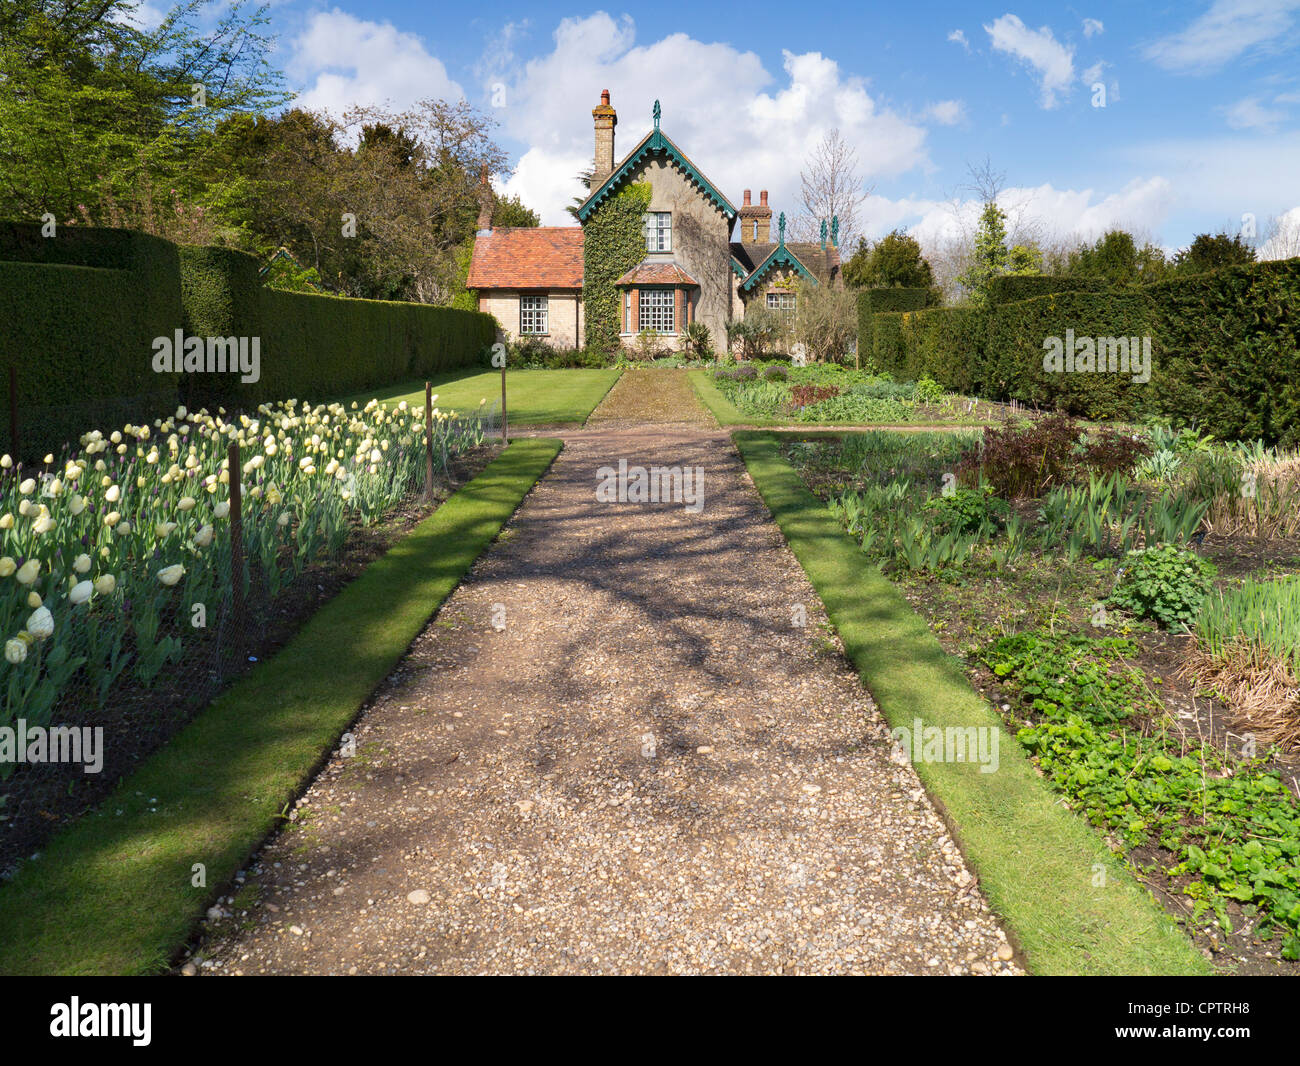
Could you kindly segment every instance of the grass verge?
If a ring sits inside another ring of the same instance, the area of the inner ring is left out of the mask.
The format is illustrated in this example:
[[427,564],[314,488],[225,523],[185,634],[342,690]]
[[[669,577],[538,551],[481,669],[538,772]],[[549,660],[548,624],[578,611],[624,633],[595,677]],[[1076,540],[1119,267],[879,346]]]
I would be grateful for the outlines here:
[[[617,381],[621,370],[609,369],[507,370],[507,414],[510,425],[582,424]],[[501,394],[500,371],[459,371],[431,378],[436,406],[444,410],[474,410],[484,398],[488,404],[499,403]],[[339,401],[348,404],[355,401],[362,404],[374,397],[392,406],[403,400],[422,409],[424,401],[424,381],[420,380],[401,383],[347,397]]]
[[[1033,972],[1043,974],[1208,974],[1212,969],[1174,922],[1090,827],[1058,803],[1013,737],[1001,732],[998,771],[984,774],[976,762],[921,762],[915,767],[932,798],[941,806],[991,905],[1009,926]],[[735,433],[734,439],[761,494],[826,607],[849,656],[891,727],[924,726],[1003,729],[1001,719],[971,687],[958,664],[946,654],[923,620],[878,568],[870,564],[782,456],[775,435],[759,431]]]
[[[276,824],[286,805],[320,764],[362,705],[560,452],[559,440],[518,440],[318,612],[285,648],[230,688],[168,744],[122,782],[101,806],[55,837],[39,860],[27,863],[11,882],[0,887],[0,974],[142,974],[164,969],[211,901]],[[195,887],[195,864],[203,864],[207,887]]]
[[690,370],[689,377],[698,397],[722,427],[744,425],[765,424],[766,420],[742,413],[725,395],[717,386],[710,371],[704,370]]

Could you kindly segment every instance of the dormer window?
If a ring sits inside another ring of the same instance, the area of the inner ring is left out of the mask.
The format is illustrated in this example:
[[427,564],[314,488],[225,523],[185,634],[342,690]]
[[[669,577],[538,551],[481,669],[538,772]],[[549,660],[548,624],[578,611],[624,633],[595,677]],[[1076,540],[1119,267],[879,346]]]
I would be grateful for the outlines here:
[[647,212],[644,217],[644,227],[646,242],[646,251],[651,252],[671,252],[671,212]]

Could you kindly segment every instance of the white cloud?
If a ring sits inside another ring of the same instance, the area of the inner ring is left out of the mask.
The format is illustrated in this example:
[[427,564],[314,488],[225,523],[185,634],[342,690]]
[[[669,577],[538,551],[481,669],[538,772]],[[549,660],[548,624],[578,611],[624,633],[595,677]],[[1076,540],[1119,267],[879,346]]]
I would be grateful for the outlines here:
[[1216,0],[1209,9],[1181,31],[1154,42],[1145,49],[1145,56],[1166,69],[1194,73],[1204,73],[1218,68],[1248,51],[1275,49],[1293,25],[1293,12],[1300,7],[1300,0]]
[[[1175,202],[1173,186],[1165,177],[1136,178],[1115,192],[1100,196],[1095,189],[1056,189],[1050,182],[1036,187],[1006,188],[997,200],[1014,224],[1018,220],[1027,230],[1036,230],[1045,235],[1076,239],[1092,239],[1115,227],[1141,232],[1154,232],[1164,223]],[[982,204],[973,198],[956,202],[908,198],[896,200],[873,195],[864,207],[865,229],[874,238],[902,225],[927,248],[974,233]]]
[[1107,65],[1106,61],[1100,60],[1087,68],[1082,72],[1081,79],[1083,83],[1090,86],[1102,80],[1105,68]]
[[961,121],[966,115],[966,107],[964,102],[960,100],[942,100],[929,105],[924,112],[924,116],[935,123],[942,125],[954,125]]
[[1104,25],[1100,20],[1088,17],[1083,19],[1082,24],[1083,30],[1085,37],[1090,38],[1095,35],[1098,35],[1104,32]]
[[1274,130],[1287,118],[1287,112],[1279,108],[1269,108],[1257,97],[1247,97],[1228,107],[1220,109],[1225,115],[1227,124],[1234,129],[1257,129],[1267,132]]
[[961,45],[968,54],[972,48],[962,29],[956,29],[947,34],[947,40]]
[[443,62],[428,52],[419,36],[397,30],[391,23],[366,21],[335,8],[331,11],[312,13],[303,32],[293,42],[287,71],[298,83],[310,85],[296,100],[298,106],[340,114],[353,104],[392,104],[401,107],[426,98],[460,99],[465,95],[459,85],[451,79]]
[[784,53],[783,75],[773,76],[755,53],[677,33],[639,45],[633,20],[600,14],[563,20],[555,32],[553,50],[526,62],[507,91],[509,106],[496,112],[505,133],[530,147],[505,188],[540,213],[546,225],[571,222],[564,208],[580,190],[573,176],[591,163],[594,135],[590,111],[606,87],[618,112],[616,155],[621,159],[651,127],[651,107],[657,96],[662,104],[662,128],[727,197],[738,204],[743,188],[770,190],[774,211],[796,214],[800,169],[815,146],[834,127],[859,151],[859,166],[866,183],[928,164],[925,126],[898,113],[869,93],[864,79],[846,74],[835,61],[819,53]]
[[1041,92],[1040,101],[1045,109],[1055,108],[1058,94],[1067,91],[1074,78],[1073,50],[1057,41],[1050,28],[1044,26],[1037,30],[1030,30],[1017,15],[1007,13],[984,27],[995,50],[1005,52],[1017,58],[1036,73],[1039,79]]
[[151,30],[158,28],[168,12],[168,7],[163,5],[150,3],[149,0],[142,0],[134,8],[127,10],[116,8],[109,13],[109,19],[117,24],[130,25],[140,29]]

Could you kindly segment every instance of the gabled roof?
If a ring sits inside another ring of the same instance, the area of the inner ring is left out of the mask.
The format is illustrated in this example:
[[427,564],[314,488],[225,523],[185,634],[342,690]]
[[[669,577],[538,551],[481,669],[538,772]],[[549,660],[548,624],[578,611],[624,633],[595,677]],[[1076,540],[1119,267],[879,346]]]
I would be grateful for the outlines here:
[[834,284],[839,277],[841,265],[838,250],[828,243],[824,250],[818,242],[788,242],[782,245],[778,242],[731,242],[731,248],[733,267],[742,279],[741,291],[751,291],[765,275],[782,266],[788,267],[820,284]]
[[675,261],[655,261],[646,259],[621,276],[614,284],[617,288],[635,285],[665,285],[698,286],[698,282]]
[[479,235],[475,241],[466,287],[470,289],[580,289],[583,283],[584,265],[584,238],[581,226],[561,227],[520,227],[495,229]]
[[598,188],[594,190],[578,210],[578,220],[584,223],[594,210],[619,191],[637,169],[652,156],[661,156],[678,169],[722,211],[730,225],[736,217],[736,209],[703,174],[695,165],[659,128],[657,112],[654,129],[643,138]]

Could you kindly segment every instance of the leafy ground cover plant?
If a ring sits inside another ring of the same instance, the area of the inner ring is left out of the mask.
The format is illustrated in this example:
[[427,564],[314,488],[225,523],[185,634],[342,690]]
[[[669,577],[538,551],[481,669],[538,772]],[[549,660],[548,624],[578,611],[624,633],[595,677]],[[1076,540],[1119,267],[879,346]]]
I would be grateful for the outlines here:
[[1031,633],[996,640],[980,657],[1018,701],[1029,722],[1016,734],[1055,787],[1092,822],[1129,848],[1159,846],[1170,856],[1161,864],[1169,884],[1192,900],[1192,921],[1199,923],[1210,913],[1223,932],[1232,932],[1235,919],[1266,941],[1278,940],[1283,959],[1300,959],[1300,809],[1278,775],[1257,758],[1236,759],[1222,750],[1176,730],[1144,683],[1141,672],[1123,661],[1137,649],[1122,639]]
[[1129,611],[1140,618],[1152,619],[1165,629],[1188,631],[1196,621],[1201,603],[1210,590],[1210,579],[1217,569],[1194,553],[1171,545],[1159,545],[1127,552],[1124,573],[1109,601],[1111,605]]
[[924,506],[936,526],[946,532],[973,534],[986,529],[990,531],[1001,528],[1010,512],[1010,504],[993,494],[991,486],[985,485],[977,488],[955,487],[952,492],[929,498]]

